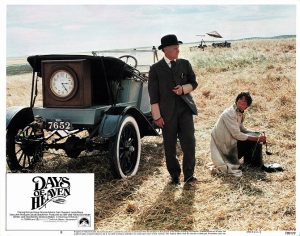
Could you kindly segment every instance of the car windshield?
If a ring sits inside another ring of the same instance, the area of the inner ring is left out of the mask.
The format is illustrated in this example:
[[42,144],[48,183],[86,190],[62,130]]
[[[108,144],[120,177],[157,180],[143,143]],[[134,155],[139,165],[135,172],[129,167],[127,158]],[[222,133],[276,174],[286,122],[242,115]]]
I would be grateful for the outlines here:
[[116,50],[109,50],[97,51],[93,51],[92,54],[96,56],[106,56],[115,57],[119,58],[125,62],[139,70],[142,73],[148,73],[151,65],[158,61],[157,55],[157,51],[154,47],[153,49],[146,48],[144,49],[136,49]]

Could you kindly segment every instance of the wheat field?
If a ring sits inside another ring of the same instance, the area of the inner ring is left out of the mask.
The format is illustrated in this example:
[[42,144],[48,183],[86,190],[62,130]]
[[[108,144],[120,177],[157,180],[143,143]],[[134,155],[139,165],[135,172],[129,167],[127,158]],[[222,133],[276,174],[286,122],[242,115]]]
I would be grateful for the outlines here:
[[[296,41],[294,37],[289,39],[249,40],[233,42],[231,48],[216,48],[208,47],[203,51],[199,49],[191,51],[187,45],[181,46],[181,57],[190,60],[196,74],[199,87],[192,93],[200,114],[195,118],[196,154],[196,166],[195,173],[200,182],[188,188],[182,185],[175,187],[169,184],[169,179],[164,160],[163,141],[161,137],[146,137],[142,139],[142,151],[140,168],[136,176],[122,180],[114,179],[109,172],[107,154],[97,153],[82,153],[78,159],[68,159],[62,152],[54,151],[46,154],[41,164],[36,167],[35,172],[95,172],[95,229],[99,231],[206,231],[224,230],[231,231],[291,231],[296,229],[296,191]],[[241,178],[211,174],[207,166],[211,160],[209,148],[210,132],[222,111],[233,103],[236,96],[240,91],[249,91],[253,98],[253,104],[246,112],[245,126],[249,129],[266,132],[269,149],[273,152],[272,156],[263,155],[266,163],[279,163],[284,167],[284,172],[266,173],[256,169],[245,169]],[[31,75],[7,76],[7,106],[18,105],[29,106],[30,97]],[[41,94],[37,99],[37,105],[42,105]],[[178,157],[182,160],[182,152],[178,146]]]

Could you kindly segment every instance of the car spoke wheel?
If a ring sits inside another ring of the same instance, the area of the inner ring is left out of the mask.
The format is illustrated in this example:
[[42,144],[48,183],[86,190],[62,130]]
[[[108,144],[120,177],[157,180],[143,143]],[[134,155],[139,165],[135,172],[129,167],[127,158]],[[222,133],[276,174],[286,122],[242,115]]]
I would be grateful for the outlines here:
[[113,169],[118,178],[124,178],[132,176],[136,174],[139,165],[141,152],[141,144],[139,128],[137,123],[135,119],[131,116],[125,116],[122,121],[120,128],[117,135],[115,139],[112,143],[112,157]]
[[6,141],[7,149],[6,157],[9,168],[13,171],[21,170],[32,169],[37,162],[41,161],[43,154],[42,145],[40,140],[34,136],[32,128],[24,123],[25,122],[21,122],[12,126],[7,132],[7,137]]

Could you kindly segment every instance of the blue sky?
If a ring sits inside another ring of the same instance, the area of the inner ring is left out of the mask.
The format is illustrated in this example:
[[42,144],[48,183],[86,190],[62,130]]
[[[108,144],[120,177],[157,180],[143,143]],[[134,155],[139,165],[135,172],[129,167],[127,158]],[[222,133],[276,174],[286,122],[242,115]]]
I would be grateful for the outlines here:
[[[279,5],[7,5],[6,32],[6,48],[7,56],[26,56],[34,54],[57,53],[68,53],[120,48],[127,48],[156,45],[160,45],[160,39],[164,34],[175,33],[182,42],[193,42],[202,40],[198,35],[216,30],[226,39],[236,39],[248,37],[259,37],[289,34],[296,34],[296,5],[284,5]],[[211,40],[206,35],[203,40]]]

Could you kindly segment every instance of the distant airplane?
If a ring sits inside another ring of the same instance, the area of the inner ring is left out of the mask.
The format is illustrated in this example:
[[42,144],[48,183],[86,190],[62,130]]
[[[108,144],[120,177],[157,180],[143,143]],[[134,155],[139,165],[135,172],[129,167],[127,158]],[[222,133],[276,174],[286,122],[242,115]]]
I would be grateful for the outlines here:
[[[211,31],[213,32],[205,33],[208,35],[212,37],[219,38],[224,38],[216,31]],[[207,35],[203,34],[199,34],[201,35],[195,35],[198,36],[204,37]]]
[[207,35],[217,38],[223,38],[217,31],[213,31],[205,34],[207,34]]

